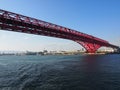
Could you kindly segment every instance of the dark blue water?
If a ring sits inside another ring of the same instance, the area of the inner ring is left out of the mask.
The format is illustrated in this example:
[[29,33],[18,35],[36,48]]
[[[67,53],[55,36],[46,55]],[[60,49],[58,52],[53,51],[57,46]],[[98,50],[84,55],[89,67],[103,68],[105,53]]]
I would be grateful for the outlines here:
[[59,56],[0,56],[0,90],[120,90],[120,55],[81,55],[65,56],[61,56],[57,55]]

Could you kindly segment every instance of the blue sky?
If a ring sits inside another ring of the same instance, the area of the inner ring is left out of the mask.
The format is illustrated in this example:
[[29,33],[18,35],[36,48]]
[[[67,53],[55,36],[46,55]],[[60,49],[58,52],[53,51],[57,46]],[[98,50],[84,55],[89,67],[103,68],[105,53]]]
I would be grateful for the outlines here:
[[[53,23],[67,27],[95,36],[106,40],[113,44],[118,45],[120,46],[120,0],[1,0],[0,3],[0,9],[2,9],[17,13],[28,16]],[[20,33],[4,31],[0,30],[0,42],[1,42],[0,46],[0,50],[14,50],[23,51],[27,50],[36,51],[40,51],[45,49],[50,50],[76,50],[81,48],[82,47],[78,44],[72,41],[61,39],[48,37],[42,36],[33,35]]]

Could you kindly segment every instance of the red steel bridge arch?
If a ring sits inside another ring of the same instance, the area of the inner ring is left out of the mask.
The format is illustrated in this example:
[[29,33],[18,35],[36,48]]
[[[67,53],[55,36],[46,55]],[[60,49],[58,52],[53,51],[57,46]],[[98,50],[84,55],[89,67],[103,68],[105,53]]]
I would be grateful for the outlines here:
[[91,35],[86,34],[81,32],[79,32],[75,30],[68,28],[58,25],[47,22],[33,18],[26,16],[18,14],[3,10],[0,9],[0,29],[5,30],[19,32],[32,34],[41,35],[47,36],[60,38],[72,40],[78,43],[83,46],[86,50],[87,53],[95,53],[99,48],[103,46],[117,49],[120,47],[110,44],[109,42],[99,38],[95,37]]

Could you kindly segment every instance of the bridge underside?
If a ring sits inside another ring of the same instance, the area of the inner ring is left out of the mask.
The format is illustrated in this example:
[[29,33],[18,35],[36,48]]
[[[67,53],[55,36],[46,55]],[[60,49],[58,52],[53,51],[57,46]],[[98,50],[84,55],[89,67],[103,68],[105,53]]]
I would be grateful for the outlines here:
[[79,41],[75,41],[78,43],[83,46],[86,50],[86,53],[94,53],[102,46],[94,43],[85,42]]

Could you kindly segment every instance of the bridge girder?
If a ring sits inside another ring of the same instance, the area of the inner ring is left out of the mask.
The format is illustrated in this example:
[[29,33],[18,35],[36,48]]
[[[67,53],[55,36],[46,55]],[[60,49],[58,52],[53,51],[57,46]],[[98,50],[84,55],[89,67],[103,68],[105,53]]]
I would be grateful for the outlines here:
[[97,50],[98,49],[102,46],[110,47],[115,48],[119,48],[116,46],[111,44],[110,45],[108,41],[95,37],[91,35],[86,34],[81,32],[76,31],[72,29],[61,26],[47,22],[33,18],[25,16],[18,14],[3,10],[0,10],[0,28],[5,30],[19,32],[33,34],[42,35],[47,36],[60,38],[72,40],[78,43],[84,47],[88,53],[95,53]]

